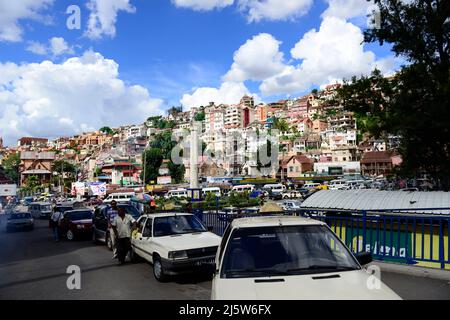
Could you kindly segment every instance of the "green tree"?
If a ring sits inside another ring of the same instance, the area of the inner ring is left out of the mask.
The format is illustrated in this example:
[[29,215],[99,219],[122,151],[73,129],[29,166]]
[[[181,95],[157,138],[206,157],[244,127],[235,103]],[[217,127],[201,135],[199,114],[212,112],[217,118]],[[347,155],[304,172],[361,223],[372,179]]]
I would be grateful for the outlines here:
[[28,177],[25,184],[25,188],[31,191],[35,191],[36,189],[40,187],[39,177],[38,179],[38,177],[33,175],[33,176]]
[[101,128],[100,129],[99,131],[105,134],[109,135],[113,135],[115,134],[114,130],[113,130],[109,127],[107,126],[105,126]]
[[[145,183],[148,184],[152,181],[156,181],[159,174],[158,172],[163,160],[163,156],[160,149],[152,147],[149,149],[145,150],[143,155],[145,170]],[[144,169],[141,174],[141,179],[144,180]]]
[[176,164],[171,161],[168,164],[169,171],[170,175],[172,178],[172,182],[175,183],[181,183],[184,179],[185,170],[185,166],[182,164]]
[[289,125],[285,119],[281,119],[275,118],[273,128],[278,130],[282,132],[288,132],[290,129]]
[[414,176],[418,173],[428,173],[438,181],[445,190],[450,189],[450,73],[450,25],[449,21],[450,7],[448,0],[414,0],[407,3],[396,0],[373,0],[380,10],[380,27],[364,30],[365,42],[389,43],[396,55],[405,58],[407,62],[392,78],[384,78],[376,69],[371,76],[358,78],[354,77],[338,91],[338,100],[347,109],[355,112],[363,129],[377,137],[385,137],[390,134],[399,135],[401,140],[399,150],[403,159],[401,170],[402,174]]
[[10,154],[7,158],[3,160],[3,167],[6,175],[12,180],[17,183],[19,182],[20,178],[19,168],[20,164],[20,156],[19,152],[14,154]]
[[197,121],[204,121],[205,119],[205,112],[203,111],[196,113],[194,117],[194,120]]
[[178,114],[183,112],[183,106],[173,106],[167,110],[168,114],[174,116],[178,115]]

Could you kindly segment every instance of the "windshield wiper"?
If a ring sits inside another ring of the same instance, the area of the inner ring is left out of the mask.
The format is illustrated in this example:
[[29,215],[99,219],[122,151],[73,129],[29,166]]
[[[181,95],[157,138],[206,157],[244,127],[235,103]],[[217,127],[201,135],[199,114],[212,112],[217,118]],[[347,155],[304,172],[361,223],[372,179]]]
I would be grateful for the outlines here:
[[280,275],[287,275],[289,274],[285,271],[277,269],[249,269],[246,269],[242,270],[232,270],[226,271],[226,275],[229,276],[236,276],[243,275],[241,276],[252,275],[273,276]]
[[205,232],[205,230],[193,229],[194,228],[189,229],[189,228],[187,229],[183,229],[183,231],[190,233],[190,232],[197,233]]
[[287,269],[286,272],[288,273],[292,273],[304,271],[323,270],[341,271],[358,270],[354,267],[345,266],[327,265],[310,265],[310,266],[303,268],[299,268]]

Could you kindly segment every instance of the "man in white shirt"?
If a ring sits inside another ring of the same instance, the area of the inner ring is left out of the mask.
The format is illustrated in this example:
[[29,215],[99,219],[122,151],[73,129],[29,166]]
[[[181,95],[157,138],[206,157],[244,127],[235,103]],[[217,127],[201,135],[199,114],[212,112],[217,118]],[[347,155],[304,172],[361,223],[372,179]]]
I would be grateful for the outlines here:
[[59,228],[60,228],[59,223],[62,219],[63,217],[63,213],[59,211],[54,211],[52,215],[51,216],[50,222],[53,229],[54,238],[55,242],[59,242],[60,241]]
[[120,265],[124,264],[127,255],[131,248],[131,237],[132,231],[136,226],[136,221],[131,215],[127,214],[125,208],[118,208],[118,215],[114,217],[114,218],[111,224],[117,241],[117,252],[118,258]]

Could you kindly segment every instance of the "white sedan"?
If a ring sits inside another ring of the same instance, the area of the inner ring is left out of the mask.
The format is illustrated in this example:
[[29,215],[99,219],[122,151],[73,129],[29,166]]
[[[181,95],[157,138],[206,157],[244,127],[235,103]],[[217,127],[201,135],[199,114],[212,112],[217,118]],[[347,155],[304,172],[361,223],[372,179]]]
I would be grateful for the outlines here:
[[365,253],[355,257],[327,225],[319,221],[304,218],[279,216],[235,219],[226,230],[216,258],[216,271],[212,286],[212,300],[219,300],[366,300],[395,300],[401,298],[373,275],[370,274],[361,266],[371,262],[371,255]]
[[205,269],[212,273],[216,254],[221,238],[208,230],[194,215],[185,213],[163,213],[159,214],[142,215],[138,220],[138,229],[134,231],[131,240],[132,248],[131,255],[133,260],[138,256],[153,264],[153,271],[155,278],[159,281],[166,281],[169,276],[183,273],[187,273]]

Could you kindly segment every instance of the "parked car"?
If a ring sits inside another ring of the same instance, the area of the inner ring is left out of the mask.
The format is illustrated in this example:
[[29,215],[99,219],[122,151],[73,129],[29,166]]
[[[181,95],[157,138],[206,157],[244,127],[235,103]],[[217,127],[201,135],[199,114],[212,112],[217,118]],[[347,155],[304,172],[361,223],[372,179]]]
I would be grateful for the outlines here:
[[23,206],[28,206],[32,203],[34,202],[34,198],[32,197],[26,197],[21,200],[21,204],[25,205]]
[[[108,249],[112,250],[112,246],[111,239],[109,233],[108,226],[107,213],[111,206],[109,205],[100,205],[95,209],[94,214],[92,218],[93,229],[92,236],[94,242],[101,242],[107,245]],[[118,208],[124,208],[127,214],[130,214],[136,220],[142,215],[135,207],[130,204],[122,203],[118,203]]]
[[34,217],[32,218],[41,219],[49,219],[53,211],[52,210],[52,204],[51,204],[47,202],[32,202],[28,207],[28,212]]
[[371,276],[362,266],[371,262],[373,257],[366,252],[355,256],[324,222],[298,217],[276,216],[278,217],[258,217],[235,219],[227,228],[216,256],[216,271],[212,285],[212,300],[290,300],[313,299],[366,299],[370,300],[377,299],[386,300],[401,298],[382,282],[377,290],[372,290],[367,284]]
[[269,196],[268,196],[270,200],[282,200],[283,198],[283,194],[281,192],[269,191]]
[[67,240],[71,241],[87,236],[91,237],[92,231],[92,221],[93,211],[89,209],[80,209],[76,210],[66,211],[60,223],[61,232],[63,236],[65,236]]
[[301,209],[300,203],[299,201],[291,200],[287,200],[283,202],[282,206],[283,210],[288,211],[296,211]]
[[221,238],[208,230],[197,217],[191,214],[179,213],[161,213],[157,214],[144,215],[137,220],[138,230],[133,233],[132,241],[132,260],[139,256],[153,265],[153,273],[155,278],[159,281],[163,282],[173,275],[193,272],[197,270],[207,270],[212,273],[214,270],[214,261]]
[[19,230],[28,230],[30,231],[34,229],[34,220],[30,213],[26,212],[28,213],[13,213],[8,215],[6,225],[6,231],[9,232]]

